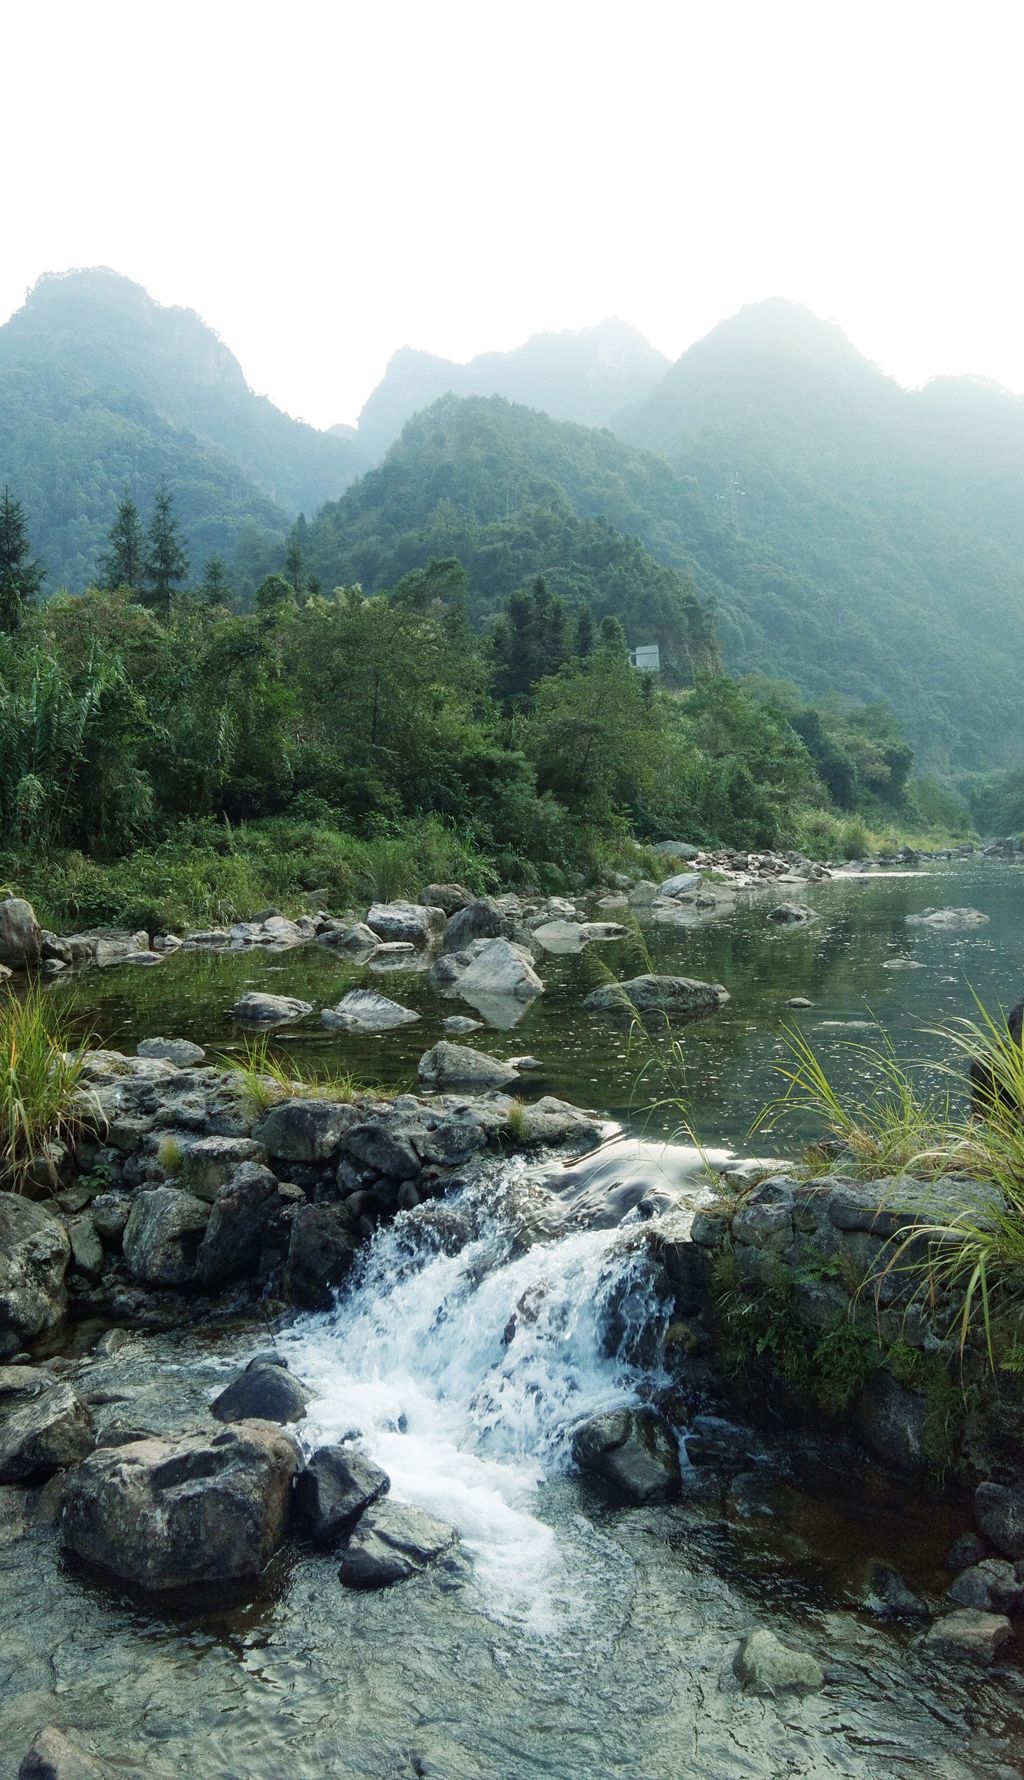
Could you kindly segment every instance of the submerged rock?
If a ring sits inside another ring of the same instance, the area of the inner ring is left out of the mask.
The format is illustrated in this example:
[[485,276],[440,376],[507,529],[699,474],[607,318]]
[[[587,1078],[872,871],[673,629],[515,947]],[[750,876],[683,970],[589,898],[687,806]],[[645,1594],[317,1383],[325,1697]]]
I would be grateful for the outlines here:
[[636,1407],[608,1411],[590,1418],[574,1431],[572,1446],[574,1459],[581,1468],[594,1473],[620,1490],[632,1501],[642,1503],[665,1500],[679,1489],[681,1470],[677,1443],[670,1429],[661,1416],[651,1409]]
[[347,993],[335,1007],[322,1009],[321,1024],[330,1030],[363,1031],[371,1032],[388,1030],[418,1021],[420,1017],[417,1013],[372,990],[356,989]]
[[240,1024],[265,1025],[290,1023],[300,1020],[313,1012],[312,1004],[297,998],[273,995],[251,990],[245,992],[229,1011],[232,1017]]
[[519,1080],[519,1073],[513,1065],[466,1046],[441,1041],[421,1057],[418,1066],[418,1078],[425,1087],[437,1090],[455,1087],[485,1090],[510,1086]]
[[310,1395],[303,1385],[285,1368],[276,1364],[250,1364],[211,1402],[210,1411],[217,1420],[228,1423],[258,1420],[290,1424],[304,1418]]
[[730,997],[722,985],[708,983],[700,980],[666,975],[645,975],[624,982],[605,984],[586,996],[583,1006],[594,1011],[630,1018],[636,1015],[661,1012],[692,1018],[716,1012]]
[[250,1423],[171,1439],[150,1439],[95,1451],[68,1476],[62,1518],[64,1545],[78,1556],[138,1587],[157,1592],[194,1584],[257,1576],[284,1540],[292,1482],[300,1464],[296,1448],[286,1434],[261,1423]]
[[808,924],[815,922],[818,917],[807,905],[792,901],[788,901],[779,904],[769,911],[768,919],[775,923],[783,925]]
[[957,907],[935,908],[929,907],[916,914],[906,916],[907,925],[925,925],[935,928],[950,930],[977,928],[989,922],[989,916],[972,907]]
[[772,1697],[781,1693],[807,1693],[819,1691],[824,1684],[825,1677],[821,1666],[808,1652],[785,1644],[768,1628],[760,1628],[750,1633],[743,1639],[735,1660],[735,1671],[745,1690],[762,1697]]
[[368,1508],[359,1521],[346,1549],[339,1575],[343,1585],[354,1588],[378,1588],[409,1579],[440,1559],[457,1557],[457,1534],[453,1527],[420,1509],[387,1499]]
[[97,1762],[55,1726],[48,1726],[40,1730],[23,1758],[18,1770],[18,1780],[114,1780],[110,1770]]
[[353,1448],[343,1445],[319,1447],[295,1481],[295,1505],[301,1524],[310,1537],[322,1544],[330,1543],[347,1532],[366,1509],[389,1491],[390,1479],[382,1468]]

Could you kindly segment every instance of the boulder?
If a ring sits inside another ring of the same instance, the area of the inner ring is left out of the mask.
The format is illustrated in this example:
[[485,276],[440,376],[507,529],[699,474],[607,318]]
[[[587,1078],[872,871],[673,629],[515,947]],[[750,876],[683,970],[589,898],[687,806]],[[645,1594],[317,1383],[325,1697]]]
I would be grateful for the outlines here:
[[387,1030],[418,1021],[420,1017],[417,1013],[375,991],[364,989],[355,989],[346,994],[334,1008],[324,1008],[321,1013],[321,1024],[331,1030],[376,1032]]
[[1007,1559],[985,1558],[958,1574],[947,1592],[950,1599],[961,1606],[974,1608],[987,1612],[1017,1612],[1024,1606],[1024,1582],[1017,1578],[1014,1565]]
[[916,914],[905,917],[908,925],[924,925],[941,930],[962,930],[976,928],[988,923],[989,916],[971,907],[957,907],[937,908],[929,907]]
[[71,1253],[70,1242],[62,1223],[40,1206],[17,1195],[0,1190],[0,1359],[14,1353],[27,1341],[54,1327],[63,1317],[66,1307],[64,1280]]
[[104,1260],[103,1246],[95,1223],[90,1213],[84,1211],[79,1215],[70,1219],[67,1226],[68,1237],[71,1244],[73,1264],[78,1271],[91,1278],[97,1278],[103,1270]]
[[196,1264],[201,1241],[210,1218],[210,1206],[193,1195],[176,1188],[164,1186],[141,1191],[136,1194],[123,1236],[124,1257],[132,1276],[144,1284],[167,1288],[176,1288],[193,1284],[196,1278]]
[[297,998],[273,995],[251,990],[245,992],[229,1011],[232,1017],[241,1024],[254,1025],[268,1025],[290,1023],[300,1020],[313,1012],[312,1004]]
[[137,1054],[141,1057],[160,1059],[171,1063],[181,1069],[201,1064],[205,1059],[206,1053],[202,1047],[186,1039],[154,1037],[140,1041],[137,1047]]
[[451,1036],[462,1036],[482,1029],[482,1022],[463,1015],[453,1015],[445,1018],[442,1022],[443,1030]]
[[108,1247],[115,1248],[120,1246],[131,1209],[132,1200],[127,1193],[112,1192],[99,1195],[91,1201],[90,1212],[93,1225],[102,1242]]
[[902,1471],[913,1471],[928,1463],[927,1439],[929,1408],[924,1398],[903,1388],[884,1368],[874,1374],[855,1406],[855,1420],[861,1437],[885,1464]]
[[354,954],[371,953],[377,949],[379,943],[377,935],[364,923],[360,922],[349,926],[339,926],[320,935],[318,939],[319,944],[331,950],[349,952]]
[[700,888],[702,880],[699,872],[683,872],[671,876],[662,882],[659,887],[659,894],[673,898],[691,894]]
[[300,1523],[308,1535],[320,1544],[330,1543],[349,1531],[364,1510],[388,1492],[391,1482],[383,1469],[348,1445],[319,1447],[295,1481],[295,1504]]
[[62,1515],[62,1537],[67,1550],[130,1583],[153,1592],[259,1575],[284,1539],[293,1479],[300,1465],[296,1447],[284,1431],[255,1422],[169,1439],[151,1439],[97,1450],[68,1476]]
[[95,1439],[91,1416],[69,1385],[38,1368],[23,1367],[0,1367],[0,1484],[38,1482],[58,1469],[75,1464],[93,1450]]
[[402,901],[373,904],[366,915],[366,924],[380,940],[387,942],[405,942],[421,948],[429,946],[445,929],[445,915],[441,909]]
[[655,843],[652,850],[662,853],[667,857],[688,861],[698,858],[700,854],[700,849],[691,844],[676,840],[666,840],[661,842]]
[[768,919],[777,924],[784,925],[809,924],[817,920],[817,916],[807,905],[793,901],[785,901],[769,910]]
[[451,917],[472,904],[474,900],[473,892],[458,884],[430,884],[421,889],[419,901],[426,906],[440,908],[446,917]]
[[281,1205],[277,1179],[267,1168],[255,1162],[246,1162],[218,1191],[196,1256],[196,1278],[202,1289],[212,1290],[230,1281],[251,1276],[257,1270],[267,1233]]
[[591,992],[584,1001],[584,1006],[593,1011],[629,1018],[659,1013],[691,1019],[705,1016],[718,1010],[729,998],[724,986],[699,980],[665,975],[645,975],[624,982],[606,984]]
[[735,1671],[745,1690],[759,1696],[771,1698],[781,1693],[805,1694],[818,1691],[823,1687],[825,1678],[822,1668],[808,1652],[785,1644],[768,1628],[760,1628],[748,1634],[741,1642],[735,1661]]
[[350,1216],[343,1206],[308,1204],[300,1207],[294,1216],[281,1289],[288,1303],[300,1309],[325,1310],[332,1308],[336,1291],[350,1270],[358,1244]]
[[976,1490],[974,1500],[975,1521],[980,1531],[999,1552],[1011,1560],[1024,1559],[1024,1490],[1014,1489],[992,1482],[982,1482]]
[[481,948],[457,977],[455,987],[459,997],[472,1001],[504,998],[527,1003],[544,992],[544,985],[533,967],[532,957],[526,949],[500,937],[491,940]]
[[454,1527],[421,1510],[386,1499],[369,1507],[359,1521],[346,1549],[339,1577],[344,1585],[355,1588],[379,1588],[410,1578],[440,1559],[456,1556],[457,1536]]
[[0,900],[0,963],[14,971],[30,971],[39,968],[42,952],[42,932],[31,904],[19,897],[6,897]]
[[483,1091],[498,1088],[506,1088],[520,1079],[518,1071],[513,1065],[466,1046],[441,1041],[419,1059],[418,1070],[419,1081],[428,1089],[469,1088]]
[[514,921],[490,898],[479,898],[451,917],[446,926],[442,944],[445,953],[464,951],[474,940],[482,938],[512,938],[514,930]]
[[23,1758],[18,1770],[18,1780],[113,1780],[111,1770],[95,1761],[56,1727],[48,1726],[40,1730]]
[[233,1423],[254,1420],[282,1423],[291,1423],[304,1418],[310,1395],[297,1379],[285,1368],[276,1364],[250,1364],[221,1392],[214,1398],[210,1406],[212,1415],[219,1421]]
[[184,1147],[181,1161],[176,1171],[176,1177],[180,1185],[198,1198],[212,1202],[220,1190],[245,1163],[265,1161],[266,1152],[262,1144],[250,1138],[213,1135],[192,1140]]
[[925,1649],[945,1657],[965,1660],[983,1667],[991,1666],[1000,1650],[1012,1637],[1011,1623],[1005,1616],[969,1608],[959,1608],[936,1620],[921,1640]]
[[360,1116],[352,1105],[332,1100],[296,1098],[273,1105],[254,1128],[253,1136],[273,1157],[289,1162],[318,1165],[332,1162],[336,1157],[346,1133]]
[[642,1407],[610,1410],[592,1417],[574,1430],[572,1446],[574,1459],[580,1467],[601,1477],[634,1502],[642,1503],[666,1500],[679,1490],[681,1470],[677,1443],[669,1427],[655,1411]]

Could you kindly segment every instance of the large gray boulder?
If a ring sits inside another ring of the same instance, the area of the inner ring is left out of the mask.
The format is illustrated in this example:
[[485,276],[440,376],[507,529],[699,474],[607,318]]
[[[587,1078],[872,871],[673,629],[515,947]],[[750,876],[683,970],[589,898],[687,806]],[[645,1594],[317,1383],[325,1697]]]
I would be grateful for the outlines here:
[[281,1102],[270,1108],[254,1129],[253,1136],[272,1157],[285,1161],[316,1165],[330,1162],[336,1157],[346,1132],[357,1122],[359,1115],[351,1105],[333,1100],[300,1098]]
[[254,1161],[243,1164],[217,1192],[196,1258],[196,1278],[202,1289],[211,1290],[231,1281],[252,1276],[258,1265],[267,1235],[279,1211],[281,1203],[277,1178],[267,1169]]
[[45,1479],[58,1469],[75,1464],[93,1450],[95,1436],[91,1416],[69,1385],[43,1369],[24,1367],[0,1367],[0,1484],[31,1483]]
[[501,910],[492,898],[480,898],[470,903],[450,918],[444,931],[443,950],[448,953],[465,950],[473,941],[482,938],[512,938],[515,926],[511,917]]
[[722,985],[676,976],[650,974],[622,982],[605,984],[591,992],[584,1001],[584,1006],[592,1011],[628,1018],[660,1013],[683,1018],[698,1018],[716,1012],[730,997]]
[[339,925],[319,935],[317,943],[330,950],[358,954],[373,954],[380,943],[377,936],[365,923],[358,922],[351,925]]
[[354,1588],[379,1588],[410,1578],[438,1561],[457,1558],[457,1535],[453,1527],[420,1509],[396,1503],[389,1498],[369,1507],[359,1521],[345,1552],[340,1572],[341,1583]]
[[266,1152],[261,1144],[250,1138],[213,1135],[190,1140],[184,1147],[181,1161],[175,1172],[179,1185],[199,1198],[211,1201],[243,1164],[265,1161]]
[[420,948],[428,946],[444,931],[445,915],[441,909],[402,901],[373,904],[367,913],[365,925],[381,940],[387,942],[406,942]]
[[0,900],[0,963],[12,970],[23,971],[35,970],[39,966],[42,946],[42,932],[31,904],[19,897],[7,897]]
[[350,1271],[358,1245],[351,1218],[343,1205],[306,1204],[299,1208],[293,1219],[284,1271],[282,1290],[288,1303],[300,1309],[327,1310],[333,1306],[336,1292]]
[[592,1417],[577,1428],[573,1436],[573,1457],[580,1467],[599,1476],[633,1501],[641,1503],[666,1500],[678,1491],[681,1475],[678,1445],[669,1427],[655,1411],[642,1407],[611,1410]]
[[202,1047],[186,1039],[174,1038],[152,1037],[140,1041],[137,1046],[137,1054],[141,1057],[166,1061],[180,1068],[187,1068],[201,1064],[205,1059],[206,1053]]
[[313,1005],[298,998],[273,995],[251,990],[245,992],[229,1011],[232,1017],[240,1024],[259,1026],[293,1023],[311,1014]]
[[1011,1488],[989,1481],[980,1484],[975,1492],[974,1505],[975,1520],[979,1529],[995,1548],[1006,1557],[1012,1560],[1024,1559],[1024,1490]]
[[374,1032],[389,1030],[418,1021],[420,1017],[416,1012],[373,990],[357,989],[349,992],[332,1008],[324,1008],[321,1013],[321,1025],[330,1030]]
[[320,1544],[330,1543],[349,1531],[364,1510],[388,1492],[391,1483],[384,1469],[350,1446],[335,1445],[319,1448],[296,1479],[295,1488],[296,1511],[305,1532]]
[[114,1780],[111,1770],[94,1760],[55,1726],[47,1726],[40,1730],[23,1758],[18,1770],[18,1780]]
[[59,1324],[67,1307],[64,1280],[71,1253],[70,1241],[62,1223],[40,1206],[17,1195],[0,1191],[0,1358],[11,1356],[28,1341]]
[[427,906],[441,909],[446,917],[451,917],[470,905],[474,900],[473,892],[458,883],[444,883],[442,884],[429,884],[421,890],[419,899],[421,903]]
[[700,888],[702,881],[699,872],[685,872],[672,875],[661,883],[658,892],[662,895],[674,898],[695,892]]
[[506,999],[528,1003],[544,992],[544,985],[533,966],[532,956],[526,949],[504,938],[497,937],[480,947],[465,968],[460,970],[454,985],[457,995],[471,1002]]
[[298,1448],[283,1431],[258,1421],[170,1439],[151,1438],[111,1448],[99,1448],[67,1477],[61,1532],[65,1546],[80,1557],[134,1585],[156,1592],[202,1583],[257,1576],[285,1538],[293,1477],[299,1468]]
[[1004,1615],[963,1607],[944,1615],[935,1621],[923,1637],[922,1644],[926,1650],[948,1659],[961,1660],[983,1667],[991,1667],[1000,1651],[1013,1637],[1010,1620]]
[[228,1423],[256,1420],[289,1424],[304,1418],[311,1394],[283,1365],[254,1363],[244,1369],[210,1404],[211,1412],[216,1419]]
[[123,1235],[123,1253],[132,1277],[145,1284],[166,1288],[178,1288],[195,1283],[199,1248],[211,1214],[210,1205],[175,1187],[158,1187],[136,1193]]
[[513,1065],[466,1046],[440,1041],[420,1058],[418,1069],[419,1081],[428,1089],[468,1088],[480,1091],[506,1088],[520,1080],[519,1072]]

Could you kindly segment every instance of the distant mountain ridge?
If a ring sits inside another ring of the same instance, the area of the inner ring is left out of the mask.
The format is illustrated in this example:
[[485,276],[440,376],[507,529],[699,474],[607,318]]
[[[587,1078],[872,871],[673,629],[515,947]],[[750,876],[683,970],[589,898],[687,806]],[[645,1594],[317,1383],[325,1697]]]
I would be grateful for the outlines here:
[[394,354],[380,383],[359,413],[358,438],[370,454],[378,458],[396,440],[407,420],[445,394],[485,396],[498,395],[561,419],[601,427],[623,408],[647,395],[669,368],[670,361],[621,318],[611,318],[585,329],[538,333],[511,351],[482,353],[463,365],[406,346]]
[[0,331],[0,475],[22,499],[36,548],[45,562],[49,585],[81,586],[94,577],[107,529],[125,484],[145,508],[161,475],[171,483],[191,554],[198,559],[213,552],[234,556],[245,538],[253,554],[284,534],[299,510],[314,510],[349,484],[365,463],[357,442],[347,435],[327,434],[293,419],[250,390],[234,354],[193,311],[156,304],[138,284],[104,268],[43,277]]

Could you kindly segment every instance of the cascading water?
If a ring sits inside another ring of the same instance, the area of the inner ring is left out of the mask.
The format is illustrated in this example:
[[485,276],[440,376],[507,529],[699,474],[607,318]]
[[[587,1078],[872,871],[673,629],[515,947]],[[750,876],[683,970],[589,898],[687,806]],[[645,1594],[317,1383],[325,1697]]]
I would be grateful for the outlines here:
[[542,1519],[542,1484],[569,1466],[572,1428],[594,1412],[633,1401],[652,1368],[639,1364],[639,1352],[656,1361],[668,1309],[658,1296],[645,1238],[650,1228],[633,1215],[613,1229],[572,1229],[538,1241],[529,1185],[512,1165],[447,1199],[403,1214],[373,1242],[358,1276],[334,1312],[301,1320],[283,1340],[294,1368],[316,1394],[302,1429],[309,1444],[351,1436],[390,1473],[393,1494],[454,1523],[474,1561],[474,1571],[487,1611],[543,1630],[569,1607],[567,1555]]

